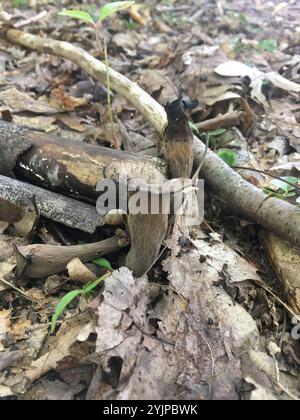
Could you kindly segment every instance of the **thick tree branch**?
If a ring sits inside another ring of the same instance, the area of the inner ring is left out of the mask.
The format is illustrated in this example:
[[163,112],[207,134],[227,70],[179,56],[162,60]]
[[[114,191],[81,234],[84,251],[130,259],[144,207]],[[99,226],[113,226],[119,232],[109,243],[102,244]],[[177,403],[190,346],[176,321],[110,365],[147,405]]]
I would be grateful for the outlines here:
[[[50,191],[10,178],[0,175],[0,216],[1,214],[1,201],[10,203],[22,208],[29,206],[32,202],[32,198],[35,197],[36,203],[41,215],[49,219],[63,224],[67,226],[82,230],[89,233],[94,233],[97,227],[104,225],[104,218],[96,211],[95,207]],[[3,214],[1,220],[6,220]],[[11,214],[6,216],[10,218]]]
[[237,127],[240,123],[241,122],[243,117],[243,112],[234,111],[226,114],[218,115],[217,117],[202,121],[196,124],[195,124],[198,129],[202,131],[212,131],[214,130],[223,128],[224,129],[235,127]]
[[76,198],[94,202],[99,195],[96,190],[97,183],[104,179],[117,179],[121,173],[126,173],[129,177],[141,179],[149,182],[155,178],[164,180],[166,172],[166,166],[162,160],[131,153],[79,142],[75,142],[69,139],[62,139],[55,136],[16,126],[10,123],[0,120],[0,174],[7,176],[15,175],[23,179],[30,180],[41,187],[72,196]]

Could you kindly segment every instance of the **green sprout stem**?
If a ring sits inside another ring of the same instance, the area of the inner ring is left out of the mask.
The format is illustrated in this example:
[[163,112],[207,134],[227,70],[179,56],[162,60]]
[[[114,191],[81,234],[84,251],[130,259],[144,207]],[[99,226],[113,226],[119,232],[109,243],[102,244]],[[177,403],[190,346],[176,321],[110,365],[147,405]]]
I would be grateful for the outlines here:
[[107,42],[105,38],[104,43],[104,57],[106,68],[106,74],[107,94],[107,103],[108,113],[110,120],[112,131],[114,141],[116,149],[119,149],[120,147],[116,138],[115,130],[114,128],[114,124],[111,106],[111,97],[110,82],[109,63],[108,59]]
[[99,23],[94,25],[97,45],[99,51],[101,56],[104,52],[104,58],[106,69],[106,78],[107,100],[107,110],[111,126],[113,139],[116,150],[117,149],[121,148],[117,140],[114,126],[114,122],[112,113],[111,104],[111,92],[110,75],[109,70],[110,72],[108,56],[107,40],[105,38],[104,41],[104,51],[102,51],[101,43],[99,33],[99,26],[100,22],[97,22]]

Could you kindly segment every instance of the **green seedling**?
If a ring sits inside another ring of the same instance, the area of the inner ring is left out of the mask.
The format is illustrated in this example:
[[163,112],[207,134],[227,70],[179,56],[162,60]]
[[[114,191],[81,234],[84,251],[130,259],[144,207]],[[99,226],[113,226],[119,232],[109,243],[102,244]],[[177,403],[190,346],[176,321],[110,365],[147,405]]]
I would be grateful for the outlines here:
[[217,137],[224,134],[226,131],[226,129],[220,128],[221,129],[217,129],[209,132],[210,139],[212,137]]
[[227,165],[231,167],[235,166],[235,165],[237,161],[237,154],[233,151],[229,149],[220,149],[217,154]]
[[87,283],[82,289],[77,289],[72,291],[68,293],[60,300],[55,309],[51,322],[51,333],[54,333],[57,325],[57,321],[69,304],[79,297],[84,297],[82,298],[88,299],[91,295],[95,288],[101,283],[108,277],[110,276],[112,269],[111,264],[105,258],[100,258],[93,261],[96,264],[107,269],[108,271],[107,273],[98,279]]
[[266,40],[262,40],[259,42],[259,46],[262,50],[270,52],[274,52],[277,48],[277,40],[275,39],[264,39]]
[[100,258],[98,259],[92,261],[92,262],[102,267],[107,269],[107,270],[111,271],[113,270],[111,265],[109,261],[104,258]]
[[[116,1],[114,2],[108,3],[101,8],[96,18],[86,11],[80,10],[64,10],[58,13],[61,16],[65,16],[83,21],[91,25],[95,32],[95,36],[98,49],[102,55],[102,49],[100,37],[100,29],[103,21],[109,17],[120,11],[128,8],[132,6],[136,1]],[[109,64],[107,46],[107,41],[105,38],[103,41],[103,47],[104,59],[106,67],[106,71],[107,103],[108,113],[111,125],[114,142],[116,148],[121,148],[117,141],[114,128],[114,122],[111,107],[110,79],[109,68]]]
[[194,122],[190,121],[189,120],[189,125],[190,129],[200,135],[202,135],[206,136],[207,133],[211,139],[211,137],[216,137],[221,135],[225,133],[227,131],[224,129],[217,129],[212,131],[200,133],[200,132],[197,126]]
[[11,4],[13,8],[18,8],[16,9],[22,8],[26,6],[27,6],[27,0],[11,0]]
[[[284,200],[288,198],[294,197],[297,195],[295,191],[297,185],[300,181],[300,179],[296,177],[282,177],[282,180],[274,179],[271,183],[272,188],[268,187],[264,188],[264,192],[265,192],[269,195],[274,196],[280,199]],[[297,203],[299,198],[298,196],[297,201]],[[286,181],[288,182],[283,182]]]

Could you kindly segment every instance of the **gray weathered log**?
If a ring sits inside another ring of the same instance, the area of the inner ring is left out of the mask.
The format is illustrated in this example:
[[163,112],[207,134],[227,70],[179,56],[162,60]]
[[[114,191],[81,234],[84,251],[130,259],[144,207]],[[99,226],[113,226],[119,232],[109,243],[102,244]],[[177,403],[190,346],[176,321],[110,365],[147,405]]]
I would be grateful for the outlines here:
[[94,202],[99,195],[96,190],[97,183],[104,179],[112,179],[116,180],[121,173],[125,173],[131,178],[144,179],[147,183],[154,179],[164,179],[166,174],[166,164],[160,159],[147,157],[136,154],[70,140],[28,129],[0,120],[0,174],[10,176],[12,172],[19,178],[29,180],[42,187],[80,199]]
[[58,222],[70,227],[76,228],[89,233],[93,233],[98,226],[104,225],[104,217],[99,215],[94,207],[76,200],[58,194],[17,180],[0,175],[0,198],[21,208],[25,208],[32,203],[32,197],[35,196],[36,203],[41,215],[46,217],[51,220]]

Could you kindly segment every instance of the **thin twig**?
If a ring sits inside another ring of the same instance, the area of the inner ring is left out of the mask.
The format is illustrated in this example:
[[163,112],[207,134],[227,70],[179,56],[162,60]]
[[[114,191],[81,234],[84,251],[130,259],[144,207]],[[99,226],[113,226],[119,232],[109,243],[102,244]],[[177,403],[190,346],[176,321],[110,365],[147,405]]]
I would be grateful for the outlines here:
[[280,177],[272,174],[269,172],[253,168],[251,168],[240,166],[233,166],[232,169],[241,170],[246,170],[258,173],[263,174],[272,178],[282,181],[282,182],[287,184],[292,187],[297,191],[300,193],[300,187],[297,186],[291,182]]
[[41,303],[37,300],[30,297],[24,292],[21,289],[9,282],[4,279],[0,279],[0,282],[4,283],[4,284],[10,288],[14,289],[15,291],[28,300],[35,303],[39,304]]
[[253,281],[256,283],[270,294],[286,309],[289,313],[298,319],[299,315],[296,314],[291,307],[286,304],[270,289],[266,286],[260,281],[253,279],[250,280]]

